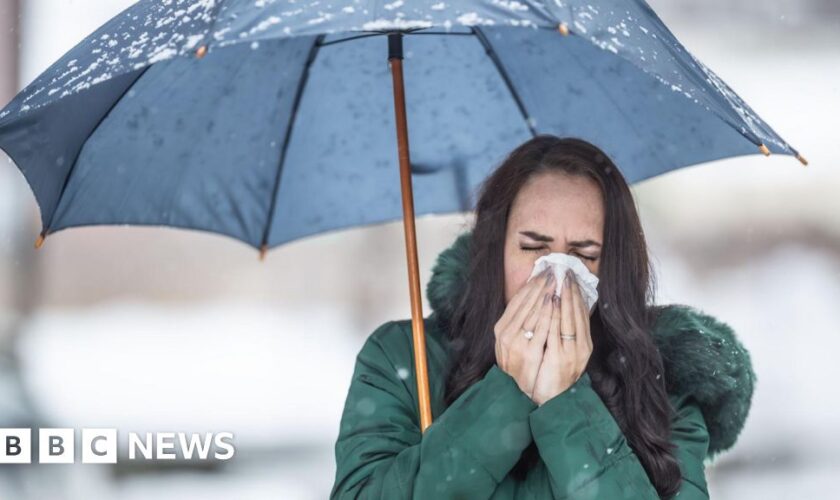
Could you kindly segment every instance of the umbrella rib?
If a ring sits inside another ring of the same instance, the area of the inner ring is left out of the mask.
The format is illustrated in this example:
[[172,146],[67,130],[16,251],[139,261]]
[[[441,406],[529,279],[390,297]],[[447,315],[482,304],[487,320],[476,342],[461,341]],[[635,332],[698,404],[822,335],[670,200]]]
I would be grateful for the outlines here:
[[471,36],[474,34],[471,32],[450,32],[432,31],[428,32],[418,31],[416,32],[409,32],[404,34],[409,35],[456,35]]
[[[572,51],[567,51],[570,57],[584,73],[590,76],[589,81],[594,82],[595,86],[599,89],[604,97],[610,101],[616,110],[616,115],[620,117],[627,124],[628,128],[638,139],[640,144],[645,142],[639,133],[638,130],[631,117],[616,100],[607,87],[600,79],[594,76],[592,70],[583,64],[577,54]],[[652,147],[652,156],[658,160],[667,172],[668,163],[661,158],[658,153],[658,149]]]
[[339,39],[326,42],[319,42],[319,46],[326,46],[343,42],[374,36],[381,36],[387,34],[378,32],[376,33],[371,33],[360,35],[355,36],[351,36]]
[[260,247],[261,256],[263,256],[267,250],[267,245],[268,235],[272,224],[279,187],[280,180],[291,135],[292,130],[305,86],[308,79],[310,68],[315,58],[323,40],[326,35],[322,34],[317,36],[311,47],[299,81],[289,119],[282,146],[269,209],[266,226],[265,226]]
[[472,31],[484,48],[500,75],[505,83],[525,121],[526,125],[534,137],[538,134],[529,115],[507,72],[501,62],[500,58],[483,32],[478,26],[472,26]]
[[[45,238],[53,224],[55,216],[61,201],[65,193],[68,184],[77,164],[83,148],[87,140],[84,141],[68,171],[58,195],[54,209],[50,215],[50,219],[48,223],[42,230],[40,236]],[[104,120],[119,103],[126,94],[147,71],[151,65],[146,65],[138,75],[125,89],[120,95],[111,105],[108,110],[100,118],[89,134],[88,139],[93,136]]]
[[[390,33],[386,31],[378,31],[374,32],[366,32],[362,35],[350,36],[326,42],[321,42],[319,46],[326,46],[368,37],[388,35]],[[400,32],[404,35],[453,35],[472,36],[473,32],[443,32],[437,31],[433,32],[413,31],[408,31],[404,32]]]

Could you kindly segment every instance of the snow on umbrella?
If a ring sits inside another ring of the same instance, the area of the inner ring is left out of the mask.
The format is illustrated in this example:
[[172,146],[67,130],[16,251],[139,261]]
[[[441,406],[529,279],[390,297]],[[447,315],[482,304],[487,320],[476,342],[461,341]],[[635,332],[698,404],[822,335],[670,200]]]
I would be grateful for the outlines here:
[[[600,145],[631,183],[696,163],[757,152],[790,154],[807,163],[724,82],[685,49],[643,0],[560,1],[515,0],[415,0],[338,2],[254,0],[141,0],[102,25],[30,83],[0,113],[0,145],[24,174],[40,207],[42,226],[36,247],[50,234],[69,227],[99,224],[161,225],[226,234],[260,250],[261,259],[269,248],[326,231],[402,219],[405,225],[421,429],[431,424],[414,219],[415,212],[422,214],[470,210],[475,189],[504,154],[528,138],[543,133],[584,138]],[[410,116],[412,148],[409,156],[407,121]]]

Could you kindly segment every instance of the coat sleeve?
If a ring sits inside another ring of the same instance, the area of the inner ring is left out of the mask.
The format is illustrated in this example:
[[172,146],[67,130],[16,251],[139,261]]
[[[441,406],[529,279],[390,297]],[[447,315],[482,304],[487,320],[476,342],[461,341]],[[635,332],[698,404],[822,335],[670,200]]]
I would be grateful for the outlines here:
[[532,441],[528,416],[537,405],[518,386],[513,378],[494,364],[484,377],[465,391],[422,432],[419,427],[417,403],[406,385],[409,381],[403,371],[402,378],[381,339],[384,334],[404,335],[394,321],[381,325],[368,339],[358,354],[335,445],[336,477],[329,498],[397,499],[432,498],[439,500],[453,498],[488,499]]
[[[641,463],[621,431],[617,422],[592,386],[589,374],[585,373],[566,391],[550,399],[534,410],[529,417],[533,438],[547,469],[553,498],[562,499],[570,498],[655,499],[660,498]],[[708,448],[709,436],[700,408],[690,396],[668,396],[676,413],[672,420],[671,440],[678,446],[674,453],[680,464],[682,481],[676,497],[682,500],[709,499],[703,462]]]

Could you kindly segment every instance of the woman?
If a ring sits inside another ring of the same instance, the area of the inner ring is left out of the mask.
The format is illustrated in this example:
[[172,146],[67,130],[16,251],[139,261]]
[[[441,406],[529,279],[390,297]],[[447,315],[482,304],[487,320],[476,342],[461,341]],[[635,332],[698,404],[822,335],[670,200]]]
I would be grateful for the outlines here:
[[[603,151],[583,140],[540,135],[517,147],[484,183],[476,209],[475,226],[439,256],[426,292],[433,311],[424,321],[434,422],[424,433],[420,432],[410,319],[385,322],[370,335],[358,355],[335,446],[337,470],[330,498],[437,499],[661,498],[708,499],[703,460],[733,446],[749,411],[755,379],[749,356],[728,325],[686,305],[655,306],[647,249],[632,194],[619,171]],[[598,300],[590,315],[573,278],[553,301],[556,284],[546,276],[528,279],[538,256],[558,251],[578,257],[598,279]]]

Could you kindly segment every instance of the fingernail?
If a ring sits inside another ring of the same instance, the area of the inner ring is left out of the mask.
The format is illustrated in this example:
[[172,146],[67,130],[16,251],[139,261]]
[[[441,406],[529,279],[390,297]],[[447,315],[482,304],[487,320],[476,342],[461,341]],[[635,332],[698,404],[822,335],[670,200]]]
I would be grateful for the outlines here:
[[566,278],[564,281],[564,286],[568,288],[571,288],[571,283],[572,275],[571,271],[567,271],[566,274]]
[[559,307],[561,299],[558,295],[553,295],[552,298],[553,306],[558,307]]
[[551,294],[547,293],[544,296],[543,305],[546,305],[551,296]]

